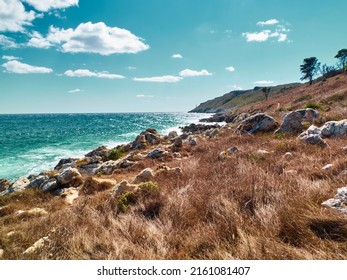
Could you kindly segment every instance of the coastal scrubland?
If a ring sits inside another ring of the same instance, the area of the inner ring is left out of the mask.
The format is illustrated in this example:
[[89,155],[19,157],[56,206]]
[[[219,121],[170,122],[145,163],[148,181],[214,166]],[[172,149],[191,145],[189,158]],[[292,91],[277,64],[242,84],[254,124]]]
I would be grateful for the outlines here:
[[[272,132],[244,135],[235,132],[239,123],[230,123],[218,129],[213,135],[201,133],[194,135],[196,143],[183,142],[176,145],[162,143],[144,147],[138,153],[148,152],[157,146],[166,147],[169,155],[156,158],[143,157],[136,164],[115,170],[110,174],[100,172],[94,175],[82,174],[78,194],[72,202],[68,203],[59,195],[33,188],[0,196],[0,246],[3,259],[210,259],[347,259],[347,216],[336,210],[322,206],[322,202],[335,196],[337,189],[347,185],[347,141],[346,137],[325,139],[327,146],[310,145],[300,140],[296,133],[276,134]],[[304,84],[269,96],[268,100],[261,100],[237,107],[232,113],[237,114],[267,113],[280,121],[284,114],[294,110],[314,107],[321,115],[314,123],[321,126],[325,121],[347,119],[347,75],[342,74],[315,83],[311,86]],[[115,193],[112,182],[133,181],[144,168],[150,168],[154,171],[149,180],[136,186],[132,191]],[[94,189],[91,180],[106,180],[102,186]],[[118,158],[127,155],[126,151],[112,153]],[[304,123],[304,128],[308,128],[309,124]],[[180,156],[169,156],[175,153]]]

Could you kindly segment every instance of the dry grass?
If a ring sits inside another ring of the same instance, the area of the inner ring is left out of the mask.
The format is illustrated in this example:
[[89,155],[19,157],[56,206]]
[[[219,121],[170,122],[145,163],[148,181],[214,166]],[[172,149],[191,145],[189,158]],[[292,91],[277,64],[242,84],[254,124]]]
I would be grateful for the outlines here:
[[[346,185],[347,175],[341,171],[347,170],[347,157],[342,148],[347,145],[346,139],[327,139],[329,147],[324,149],[300,142],[295,135],[260,134],[253,136],[239,136],[232,133],[234,127],[221,131],[215,139],[198,139],[198,146],[184,146],[180,151],[182,159],[167,158],[154,160],[146,159],[130,168],[116,172],[111,176],[102,175],[98,178],[114,179],[119,182],[125,179],[132,180],[142,169],[149,167],[156,169],[162,162],[171,167],[179,167],[183,170],[182,174],[171,172],[161,172],[153,179],[159,188],[144,188],[131,195],[131,201],[120,211],[120,197],[111,197],[109,189],[89,193],[78,198],[73,205],[66,205],[62,199],[49,194],[31,190],[0,198],[0,248],[4,250],[3,259],[221,259],[347,259],[347,218],[335,211],[321,206],[323,201],[334,196],[337,189]],[[329,78],[325,83],[317,83],[310,87],[306,85],[289,91],[285,94],[272,97],[268,100],[245,106],[242,111],[264,111],[280,119],[289,108],[304,108],[309,101],[321,105],[321,118],[317,125],[327,120],[346,118],[347,75]],[[48,237],[44,247],[29,255],[21,254],[42,237]],[[48,215],[18,215],[17,211],[38,208],[47,210]],[[221,158],[218,154],[235,145],[240,152]],[[327,170],[321,169],[330,162],[334,166]],[[258,153],[259,148],[270,153]]]
[[[139,194],[125,213],[117,212],[117,198],[111,198],[108,190],[94,195],[80,197],[72,207],[49,195],[31,191],[1,199],[1,206],[7,205],[8,210],[1,210],[0,246],[5,250],[5,259],[22,259],[21,253],[43,236],[49,236],[49,242],[35,253],[24,258],[37,259],[347,259],[347,219],[336,212],[322,207],[321,202],[334,195],[336,189],[346,184],[346,178],[337,175],[347,167],[347,159],[340,149],[347,143],[342,140],[329,140],[330,148],[323,149],[301,143],[293,136],[283,139],[278,139],[270,134],[242,137],[225,134],[213,140],[201,140],[198,146],[185,150],[191,156],[187,159],[168,162],[171,167],[180,166],[184,172],[180,175],[164,172],[156,176],[157,190],[147,190]],[[42,207],[50,213],[46,216],[20,218],[13,213],[18,210],[29,209],[33,207]],[[241,151],[222,160],[218,156],[220,152],[232,146],[237,146]],[[259,155],[257,149],[267,149],[271,154]],[[328,163],[333,163],[334,167],[328,171],[321,170]],[[285,159],[284,154],[291,151],[292,157]],[[286,170],[295,170],[297,174],[287,174]],[[160,162],[150,161],[153,167]]]

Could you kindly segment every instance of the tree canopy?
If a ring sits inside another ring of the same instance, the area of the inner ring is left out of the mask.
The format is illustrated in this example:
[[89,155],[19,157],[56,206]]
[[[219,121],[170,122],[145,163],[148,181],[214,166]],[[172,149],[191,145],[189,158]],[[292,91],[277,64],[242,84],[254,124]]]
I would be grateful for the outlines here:
[[335,57],[336,58],[339,60],[341,68],[342,69],[344,70],[345,69],[347,65],[346,66],[347,60],[347,49],[341,49],[341,51],[340,49]]
[[319,63],[317,58],[315,57],[311,57],[309,58],[305,58],[302,65],[300,65],[300,69],[303,74],[303,75],[301,78],[301,80],[309,80],[311,86],[312,85],[313,79],[313,77],[319,72],[320,68],[320,63]]

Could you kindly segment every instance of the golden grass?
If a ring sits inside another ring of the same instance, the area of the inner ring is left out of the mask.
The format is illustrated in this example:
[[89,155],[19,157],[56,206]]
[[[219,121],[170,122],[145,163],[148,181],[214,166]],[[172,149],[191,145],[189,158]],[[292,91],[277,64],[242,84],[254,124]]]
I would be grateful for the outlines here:
[[[119,211],[119,197],[111,197],[109,188],[88,191],[88,195],[81,195],[73,205],[68,205],[60,198],[34,190],[29,190],[0,198],[0,248],[4,250],[3,259],[222,259],[347,259],[347,217],[333,210],[320,206],[323,201],[334,196],[337,189],[346,185],[347,176],[343,171],[347,170],[347,157],[342,148],[347,145],[346,139],[327,139],[328,147],[323,149],[300,142],[295,135],[258,134],[254,136],[240,136],[232,133],[236,126],[232,124],[224,129],[213,139],[198,138],[198,146],[185,146],[179,150],[183,158],[145,159],[133,166],[109,176],[100,174],[99,178],[131,181],[142,169],[150,167],[155,170],[163,163],[172,168],[179,167],[184,171],[180,174],[173,172],[158,172],[153,180],[159,188],[144,188],[139,190],[124,211]],[[289,108],[304,108],[308,101],[321,105],[321,118],[316,124],[321,124],[328,120],[346,118],[347,75],[329,78],[325,83],[317,83],[310,87],[306,85],[290,90],[285,94],[271,97],[267,100],[245,106],[243,112],[265,111],[279,120]],[[21,254],[42,237],[48,237],[45,246],[28,255]],[[47,211],[48,215],[16,215],[17,211],[41,208]],[[235,145],[240,151],[221,158],[220,153]],[[326,164],[333,164],[332,169],[322,170]],[[84,187],[88,189],[88,177]],[[260,154],[259,149],[268,151]],[[305,95],[310,97],[299,98]]]
[[[342,140],[329,140],[330,148],[323,149],[301,143],[293,135],[283,139],[278,139],[270,134],[240,137],[225,133],[213,140],[201,140],[198,146],[189,149],[190,158],[168,162],[171,167],[181,166],[183,174],[161,172],[154,179],[159,187],[136,196],[136,201],[123,213],[117,212],[117,197],[111,198],[108,190],[88,196],[81,196],[73,206],[64,205],[60,199],[31,190],[1,199],[1,206],[7,206],[11,210],[1,210],[0,246],[4,249],[4,259],[21,259],[23,252],[40,238],[48,236],[50,241],[42,248],[24,258],[39,259],[347,259],[347,218],[330,209],[322,208],[321,202],[333,196],[337,188],[345,185],[346,179],[338,175],[347,167],[347,160],[341,149],[346,142]],[[47,216],[18,218],[14,211],[28,209],[39,206],[49,212]],[[238,147],[240,152],[221,160],[218,153],[232,146]],[[333,163],[333,169],[325,171],[321,168],[328,163]],[[271,153],[256,156],[258,149],[265,149]],[[292,152],[292,157],[284,157],[285,152]],[[295,174],[287,174],[286,170],[295,170]],[[161,162],[151,161],[152,167]]]

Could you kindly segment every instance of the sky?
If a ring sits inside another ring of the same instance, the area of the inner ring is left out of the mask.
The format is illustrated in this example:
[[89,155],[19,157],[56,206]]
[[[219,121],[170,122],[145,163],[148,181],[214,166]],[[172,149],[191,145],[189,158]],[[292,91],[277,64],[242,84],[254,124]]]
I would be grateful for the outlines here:
[[326,1],[318,0],[157,0],[45,0],[0,0],[0,114],[37,113],[140,112],[171,112],[188,111],[203,102],[234,90],[288,83],[301,81],[300,65],[304,58],[315,56],[322,64],[335,65],[337,61],[334,57],[340,49],[347,48],[346,21],[347,1],[335,0]]

